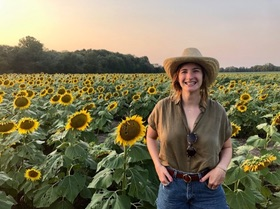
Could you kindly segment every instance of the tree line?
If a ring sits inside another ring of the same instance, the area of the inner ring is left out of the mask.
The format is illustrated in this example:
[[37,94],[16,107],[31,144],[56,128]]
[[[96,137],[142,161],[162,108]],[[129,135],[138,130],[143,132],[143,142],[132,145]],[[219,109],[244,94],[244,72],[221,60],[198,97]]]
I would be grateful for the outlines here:
[[73,52],[65,51],[61,52],[45,49],[43,44],[33,37],[28,36],[19,40],[18,46],[13,47],[5,45],[0,45],[0,73],[51,73],[49,74],[57,73],[149,73],[164,72],[161,66],[158,67],[151,64],[147,56],[138,57],[128,54],[115,53],[105,50],[95,50],[91,49],[87,50],[77,50]]
[[220,72],[273,72],[280,71],[280,66],[276,66],[270,63],[266,63],[268,64],[260,65],[256,65],[249,68],[243,67],[238,67],[240,68],[235,67],[231,66],[233,67],[220,68]]
[[[18,46],[0,45],[0,73],[47,73],[51,74],[56,73],[163,73],[164,71],[163,67],[159,65],[154,65],[150,63],[147,56],[138,57],[128,54],[115,53],[105,50],[97,50],[89,49],[77,50],[73,52],[66,51],[60,52],[46,49],[42,43],[35,38],[30,36],[27,36],[19,40]],[[280,71],[280,67],[275,66],[271,63],[263,65],[257,65],[250,68],[240,67],[241,68],[233,67],[221,68],[220,72],[257,72]]]

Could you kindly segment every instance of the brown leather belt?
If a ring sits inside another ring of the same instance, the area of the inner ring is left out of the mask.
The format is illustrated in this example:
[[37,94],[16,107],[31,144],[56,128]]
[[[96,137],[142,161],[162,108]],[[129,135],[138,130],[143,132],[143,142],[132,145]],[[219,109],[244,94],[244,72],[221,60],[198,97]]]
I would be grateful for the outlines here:
[[167,167],[167,169],[169,173],[172,177],[183,179],[186,183],[188,183],[192,181],[198,181],[209,172],[209,169],[206,169],[200,173],[186,173],[178,171],[175,170]]

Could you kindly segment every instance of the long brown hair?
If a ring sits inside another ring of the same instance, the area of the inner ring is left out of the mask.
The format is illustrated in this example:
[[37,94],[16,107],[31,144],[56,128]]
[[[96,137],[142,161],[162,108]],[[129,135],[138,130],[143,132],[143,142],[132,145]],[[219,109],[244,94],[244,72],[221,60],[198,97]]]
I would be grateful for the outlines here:
[[[178,80],[179,74],[179,72],[183,65],[187,64],[188,62],[184,63],[183,63],[178,66],[176,72],[173,74],[172,79],[172,87],[171,96],[173,100],[177,102],[181,99],[182,89]],[[207,75],[205,69],[200,65],[196,63],[195,64],[199,65],[202,70],[203,76],[203,80],[202,85],[200,89],[201,99],[201,105],[205,107],[206,107],[207,102],[209,95],[207,82],[206,77]]]

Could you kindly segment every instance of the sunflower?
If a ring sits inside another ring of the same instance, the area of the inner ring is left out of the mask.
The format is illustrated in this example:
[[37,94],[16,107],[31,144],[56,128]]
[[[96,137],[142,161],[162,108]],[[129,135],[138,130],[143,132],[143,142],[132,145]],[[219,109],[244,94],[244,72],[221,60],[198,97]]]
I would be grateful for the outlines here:
[[271,154],[266,154],[260,157],[254,156],[253,158],[245,160],[242,164],[241,167],[243,168],[244,172],[246,172],[250,171],[255,172],[260,170],[268,166],[274,161],[277,159],[276,156],[275,156]]
[[5,80],[3,83],[4,86],[9,86],[10,85],[10,81],[9,80]]
[[117,85],[116,87],[115,85],[115,90],[118,91],[119,91],[123,88],[122,87],[121,85]]
[[25,83],[21,83],[19,86],[20,89],[25,89],[26,88],[26,84]]
[[236,83],[235,81],[231,81],[228,87],[229,89],[233,89],[235,87]]
[[261,101],[264,101],[268,96],[268,94],[263,94],[261,95],[260,95],[258,99]]
[[105,94],[104,100],[107,101],[112,97],[112,94],[109,92]]
[[128,95],[129,91],[128,90],[124,90],[122,93],[122,96],[124,96]]
[[104,87],[102,86],[98,86],[97,89],[98,93],[103,93],[104,89]]
[[59,103],[66,106],[70,104],[74,101],[74,99],[71,93],[66,93],[62,95],[59,100]]
[[231,121],[232,133],[231,137],[233,137],[237,136],[241,129],[241,127],[236,124],[232,122]]
[[279,126],[280,124],[280,112],[278,113],[277,113],[275,117],[272,118],[272,125],[277,126]]
[[126,120],[123,120],[118,126],[116,130],[117,130],[116,144],[117,143],[118,143],[123,146],[131,146],[135,144],[138,140],[142,140],[140,139],[145,136],[145,127],[143,124],[142,117],[137,115],[135,115],[131,117],[126,117]]
[[65,128],[66,130],[73,129],[71,130],[77,129],[75,130],[83,131],[87,128],[89,124],[92,120],[90,113],[85,110],[81,110],[81,111],[75,113],[69,117],[67,124]]
[[238,111],[242,113],[247,111],[247,106],[245,105],[240,105],[238,106],[237,107]]
[[119,97],[119,92],[114,92],[112,96],[115,97]]
[[45,89],[41,90],[40,95],[40,97],[43,97],[47,95],[47,91],[48,90]]
[[3,101],[3,98],[0,94],[0,103],[4,102]]
[[225,94],[229,93],[230,89],[225,89],[224,91],[224,95]]
[[153,86],[151,87],[149,87],[147,91],[148,93],[148,94],[152,95],[157,93],[157,91],[155,87]]
[[2,90],[0,90],[0,96],[4,96],[5,94],[6,93]]
[[244,94],[241,94],[240,99],[241,101],[246,103],[250,101],[251,99],[251,98],[250,94],[246,93],[242,93]]
[[98,100],[99,100],[103,99],[104,95],[103,94],[99,94],[98,96]]
[[66,89],[64,87],[60,87],[57,92],[57,94],[58,94],[62,95],[66,93]]
[[93,87],[89,87],[87,93],[90,94],[94,94],[95,93],[95,89]]
[[17,96],[14,100],[13,104],[14,108],[14,109],[18,108],[22,110],[23,109],[27,109],[30,105],[31,103],[29,98],[25,96]]
[[54,88],[53,87],[49,87],[47,90],[47,94],[52,94],[54,92]]
[[38,170],[33,168],[31,169],[27,169],[25,172],[24,176],[27,180],[36,181],[40,179],[41,177],[41,172]]
[[89,111],[89,110],[97,108],[96,107],[96,106],[94,102],[93,102],[86,104],[83,108],[83,110]]
[[140,99],[140,94],[136,94],[132,96],[133,101],[136,101]]
[[21,119],[20,120],[18,123],[17,128],[19,133],[22,134],[28,134],[33,132],[38,129],[39,125],[39,123],[36,119],[28,118],[30,117],[25,117]]
[[83,87],[82,90],[82,92],[87,92],[88,91],[88,87]]
[[27,97],[29,98],[33,98],[35,96],[35,92],[31,90],[26,90],[27,92]]
[[15,95],[18,96],[28,96],[28,94],[27,90],[21,90]]
[[5,122],[0,122],[0,134],[7,134],[11,133],[15,131],[17,127],[16,123],[15,123],[12,121],[9,121]]
[[55,104],[59,103],[59,102],[61,95],[57,94],[55,95],[54,95],[50,98],[50,102],[51,104]]
[[107,110],[110,111],[114,110],[118,105],[119,104],[115,101],[111,102],[107,107]]

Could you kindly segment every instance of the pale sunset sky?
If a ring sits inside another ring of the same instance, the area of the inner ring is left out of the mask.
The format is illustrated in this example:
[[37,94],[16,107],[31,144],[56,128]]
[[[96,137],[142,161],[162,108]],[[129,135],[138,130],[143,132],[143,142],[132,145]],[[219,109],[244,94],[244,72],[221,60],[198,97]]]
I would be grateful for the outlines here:
[[48,50],[65,51],[72,51],[84,49],[104,49],[108,51],[134,55],[138,57],[147,56],[150,62],[162,65],[164,58],[180,56],[184,48],[195,47],[199,49],[203,55],[213,57],[219,60],[221,67],[248,67],[270,63],[280,67],[280,0],[274,0],[143,0],[10,0],[0,0],[0,45],[16,46],[21,38],[32,36],[42,43]]

